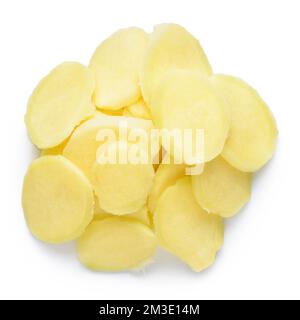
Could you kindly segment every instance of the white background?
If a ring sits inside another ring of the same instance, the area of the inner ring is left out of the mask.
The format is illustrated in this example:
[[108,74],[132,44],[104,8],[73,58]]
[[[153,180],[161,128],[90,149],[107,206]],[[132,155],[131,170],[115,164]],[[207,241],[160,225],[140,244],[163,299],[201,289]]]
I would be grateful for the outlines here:
[[[0,2],[0,136],[1,142],[0,175],[0,298],[132,299],[215,299],[274,298],[300,298],[300,141],[300,4],[298,0],[252,0],[162,1],[122,0],[94,1],[84,0],[56,1],[11,0]],[[277,151],[273,161],[259,173],[254,181],[252,201],[240,215],[226,223],[225,245],[212,268],[200,274],[195,274],[175,258],[161,252],[157,256],[156,263],[148,267],[145,272],[136,274],[126,273],[116,274],[94,273],[83,268],[76,260],[74,245],[53,246],[40,243],[31,237],[24,222],[22,210],[20,205],[22,180],[27,167],[34,156],[34,150],[27,137],[23,120],[27,100],[37,82],[55,65],[65,60],[76,60],[87,64],[93,51],[100,42],[119,28],[131,26],[144,27],[149,33],[154,25],[163,22],[175,22],[183,25],[200,40],[216,72],[229,73],[243,78],[257,89],[270,106],[277,120],[280,133]]]

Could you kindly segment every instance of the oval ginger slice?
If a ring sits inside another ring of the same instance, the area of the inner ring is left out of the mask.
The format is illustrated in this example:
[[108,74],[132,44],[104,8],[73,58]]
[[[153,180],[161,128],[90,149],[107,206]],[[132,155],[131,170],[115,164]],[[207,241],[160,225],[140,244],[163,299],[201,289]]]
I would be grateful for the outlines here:
[[[152,186],[154,175],[154,169],[152,163],[143,164],[121,163],[117,161],[114,163],[107,163],[103,164],[96,161],[93,168],[93,174],[92,179],[95,191],[100,203],[100,207],[105,211],[115,215],[124,215],[137,212],[145,206]],[[118,142],[113,142],[107,146],[107,152],[110,154],[116,154],[118,158],[118,154],[127,154],[131,145],[125,141],[116,141]],[[141,150],[141,152],[147,152],[142,150]]]
[[160,79],[164,74],[166,72],[175,68],[185,69],[198,71],[204,75],[209,76],[212,74],[212,70],[206,56],[197,39],[196,39],[181,26],[174,24],[162,24],[157,26],[156,26],[150,38],[141,74],[141,85],[143,96],[146,102],[149,103],[153,89],[157,86]]
[[47,149],[52,148],[62,143],[72,132],[76,125],[88,117],[94,112],[95,108],[91,102],[92,94],[94,90],[94,79],[90,70],[79,63],[71,62],[67,62],[58,66],[49,73],[36,87],[29,100],[25,120],[30,137],[33,143],[40,149]]
[[26,220],[30,230],[34,236],[43,241],[51,243],[63,243],[75,239],[80,236],[92,219],[94,212],[94,197],[91,184],[85,176],[75,165],[65,158],[61,156],[43,156],[32,163],[27,172],[24,180],[22,201]]
[[139,74],[148,43],[148,34],[141,29],[133,27],[131,28],[119,30],[102,43],[96,50],[91,59],[90,64],[90,69],[94,72],[96,79],[96,87],[94,95],[94,101],[97,107],[104,109],[118,110],[137,101],[141,96],[139,85]]
[[176,185],[169,187],[159,199],[154,215],[154,224],[159,243],[162,247],[173,254],[178,257],[190,266],[194,271],[199,272],[213,264],[217,252],[221,247],[223,243],[224,231],[223,223],[221,218],[212,214],[207,214],[197,203],[194,198],[192,190],[192,186],[190,177],[184,177],[178,181]]
[[[153,121],[156,126],[161,129],[176,130],[180,129],[182,134],[184,129],[192,130],[193,140],[191,143],[192,150],[195,150],[198,142],[196,138],[197,130],[202,129],[204,136],[204,151],[203,158],[204,162],[210,161],[222,152],[228,133],[230,122],[226,109],[225,102],[218,94],[215,89],[206,78],[204,78],[197,72],[186,70],[174,70],[167,73],[162,79],[158,88],[153,93],[151,100]],[[162,144],[165,149],[172,154],[175,159],[178,159],[177,150],[182,156],[187,145],[174,148],[168,145],[165,145],[163,140]],[[191,158],[186,158],[185,161],[187,165],[193,165],[195,160]]]
[[195,197],[200,206],[210,213],[218,214],[222,217],[227,218],[234,216],[249,200],[251,195],[251,174],[239,171],[230,165],[220,156],[212,161],[205,164],[204,172],[200,175],[192,177],[192,182],[194,194]]
[[221,75],[217,75],[212,77],[211,81],[227,101],[230,108],[231,116],[231,128],[222,155],[230,164],[241,171],[250,172],[254,172],[258,170],[270,160],[275,150],[277,137],[278,134],[275,121],[270,110],[254,89],[240,79],[231,76]]
[[156,251],[157,245],[157,240],[152,230],[145,225],[135,220],[122,217],[113,217],[102,220],[96,220],[91,223],[78,241],[77,249],[80,262],[87,267],[96,271],[122,271],[130,269],[141,269],[152,259]]

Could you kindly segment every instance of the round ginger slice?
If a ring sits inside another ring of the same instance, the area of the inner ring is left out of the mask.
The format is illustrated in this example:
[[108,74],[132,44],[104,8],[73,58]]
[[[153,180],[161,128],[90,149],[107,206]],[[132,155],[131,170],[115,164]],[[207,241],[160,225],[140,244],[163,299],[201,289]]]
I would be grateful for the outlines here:
[[[149,43],[144,62],[141,74],[141,85],[143,96],[146,102],[149,103],[152,92],[158,84],[161,77],[166,72],[176,68],[192,70],[198,71],[204,75],[209,76],[212,74],[212,70],[207,58],[197,39],[196,39],[181,26],[174,24],[162,24],[155,27],[153,32],[150,37]],[[151,104],[149,108],[153,108]]]
[[190,266],[194,271],[199,272],[207,268],[213,264],[216,254],[223,244],[224,232],[224,227],[221,218],[212,214],[208,214],[198,205],[193,196],[191,180],[190,177],[184,177],[178,181],[176,185],[169,187],[159,199],[154,215],[154,224],[159,243],[162,247],[182,260]]
[[194,151],[196,148],[198,141],[196,137],[197,130],[203,129],[204,139],[203,161],[206,162],[211,160],[218,156],[222,151],[229,131],[230,120],[226,111],[225,100],[218,95],[215,89],[206,78],[202,77],[200,73],[188,70],[174,70],[167,73],[162,79],[158,88],[154,92],[151,100],[153,120],[155,125],[161,129],[176,130],[180,129],[181,137],[183,136],[183,130],[187,129],[192,132],[193,138],[189,145],[185,144],[174,147],[174,139],[170,145],[166,145],[163,139],[162,143],[163,147],[176,159],[180,159],[178,155],[186,154],[184,162],[189,165],[194,165],[195,160],[183,151],[188,147]]
[[157,241],[155,235],[151,229],[145,225],[135,220],[122,217],[113,217],[102,220],[96,220],[91,223],[78,241],[77,249],[80,262],[87,267],[95,271],[109,271],[114,272],[128,270],[135,270],[143,268],[153,257],[156,251],[157,245]]
[[48,149],[57,146],[69,137],[75,127],[83,120],[92,115],[95,109],[91,101],[93,91],[95,85],[93,76],[90,70],[79,63],[71,62],[65,62],[54,69],[37,85],[29,100],[25,120],[30,137],[33,143],[40,149]]
[[154,213],[159,198],[164,192],[167,188],[174,184],[181,178],[185,176],[186,165],[182,164],[175,164],[172,163],[168,164],[160,164],[156,173],[151,191],[149,197],[148,202],[148,206],[151,213]]
[[91,184],[85,176],[75,165],[65,158],[61,156],[44,156],[31,163],[24,180],[22,201],[26,220],[30,230],[35,237],[45,242],[52,243],[62,243],[73,240],[79,237],[93,218],[94,206],[94,197]]
[[94,95],[94,101],[97,107],[104,109],[118,110],[139,100],[141,94],[139,84],[139,75],[142,64],[148,43],[148,34],[141,29],[132,27],[132,28],[119,30],[102,43],[96,50],[91,59],[90,64],[90,69],[94,72],[96,79],[96,87]]
[[242,172],[231,166],[220,156],[205,165],[204,172],[200,175],[192,177],[192,182],[195,199],[201,207],[210,213],[218,214],[222,217],[227,218],[234,216],[249,200],[251,195],[251,173]]
[[224,147],[222,154],[226,161],[239,170],[247,172],[254,172],[258,170],[270,160],[275,150],[277,137],[278,134],[275,121],[268,107],[260,97],[256,91],[240,79],[231,76],[221,75],[216,75],[211,78],[212,83],[219,91],[227,101],[231,112],[231,127],[228,138]]
[[92,179],[92,168],[96,159],[97,150],[104,141],[97,141],[97,135],[101,129],[112,129],[117,131],[121,123],[126,124],[129,129],[134,129],[138,128],[148,130],[153,127],[152,121],[147,120],[116,116],[110,116],[99,114],[94,118],[87,121],[76,129],[63,151],[63,155],[69,159],[79,167],[86,175],[90,179]]
[[[114,163],[107,163],[103,164],[96,161],[93,168],[93,175],[92,179],[96,195],[98,197],[101,208],[105,211],[115,215],[124,215],[137,212],[145,206],[151,189],[154,176],[154,169],[152,163],[142,164],[135,164],[129,163],[123,164],[117,161]],[[113,142],[107,146],[108,153],[117,155],[126,154],[132,145],[124,141],[116,141],[118,142]],[[143,152],[147,151],[139,150]]]

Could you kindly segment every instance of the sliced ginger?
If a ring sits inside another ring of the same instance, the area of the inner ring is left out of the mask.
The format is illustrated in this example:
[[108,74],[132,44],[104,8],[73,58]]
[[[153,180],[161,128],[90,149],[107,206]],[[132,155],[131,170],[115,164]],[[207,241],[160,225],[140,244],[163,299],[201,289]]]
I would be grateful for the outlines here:
[[94,101],[97,107],[104,109],[118,110],[139,100],[141,96],[139,85],[139,75],[142,64],[148,43],[148,34],[138,28],[121,29],[106,40],[97,48],[90,61],[90,69],[94,72],[96,79],[96,89],[94,95]]
[[[196,149],[197,140],[195,139],[196,129],[203,129],[204,135],[204,161],[210,161],[222,152],[228,133],[230,123],[227,112],[225,111],[226,103],[217,93],[215,89],[206,78],[203,78],[200,73],[188,70],[174,70],[167,73],[162,79],[159,86],[153,93],[151,100],[153,120],[155,125],[161,128],[172,130],[173,129],[192,129],[194,137],[193,141],[192,150]],[[184,150],[171,144],[171,148],[163,143],[163,147],[177,159],[178,150],[180,155],[184,155]],[[185,162],[190,165],[195,164],[193,158],[185,158]]]
[[129,269],[141,269],[152,259],[156,251],[157,245],[156,237],[151,229],[137,220],[120,217],[114,217],[102,220],[96,220],[92,222],[78,241],[77,247],[79,259],[86,267],[96,271],[121,271]]
[[[124,215],[137,212],[145,206],[152,186],[154,175],[154,169],[152,163],[144,164],[130,164],[132,163],[123,164],[118,162],[113,164],[101,164],[96,161],[93,168],[93,175],[92,179],[96,194],[99,200],[101,208],[105,211],[115,215]],[[124,141],[120,141],[116,142],[113,142],[107,146],[107,152],[116,154],[127,153],[131,145]],[[141,153],[146,151],[140,150]]]
[[92,119],[87,121],[76,129],[63,151],[63,155],[73,162],[91,179],[92,172],[91,174],[92,167],[96,159],[97,150],[104,141],[97,141],[97,135],[101,129],[113,129],[118,130],[120,123],[126,123],[129,129],[133,129],[138,128],[148,130],[153,126],[151,121],[147,120],[115,116],[108,116],[100,113]]
[[208,214],[198,205],[193,196],[191,180],[190,177],[184,177],[177,182],[175,186],[169,187],[160,198],[154,213],[154,223],[156,232],[160,245],[165,249],[181,259],[191,267],[194,271],[199,272],[208,267],[214,262],[216,254],[223,244],[224,228],[221,218],[212,214]]
[[229,165],[222,157],[218,157],[205,165],[204,172],[200,175],[192,177],[193,190],[196,200],[202,208],[211,213],[217,214],[225,218],[231,217],[237,213],[249,200],[251,195],[251,174],[249,173],[242,172]]
[[148,206],[151,213],[154,213],[159,197],[163,194],[166,189],[177,182],[180,178],[184,177],[186,168],[185,164],[181,164],[175,165],[177,164],[162,164],[159,166],[155,176],[152,188],[149,197],[148,202]]
[[242,171],[249,172],[253,172],[258,170],[270,160],[275,150],[277,137],[277,130],[275,121],[268,107],[254,89],[241,80],[231,76],[221,75],[217,75],[212,77],[211,81],[227,101],[230,108],[231,116],[231,127],[229,136],[224,148],[222,155],[231,165]]
[[63,243],[75,239],[80,236],[92,219],[94,210],[94,199],[92,187],[89,181],[79,169],[67,159],[61,156],[44,156],[32,162],[26,174],[23,187],[23,206],[27,223],[33,235],[43,241],[51,243]]
[[141,268],[153,258],[158,243],[198,272],[208,268],[213,262],[224,241],[224,228],[222,219],[232,217],[250,200],[252,173],[258,170],[270,160],[275,150],[277,131],[275,121],[269,109],[254,89],[241,80],[230,76],[212,74],[212,68],[199,42],[181,26],[174,24],[163,24],[155,27],[151,35],[136,27],[119,30],[99,45],[92,56],[88,68],[76,62],[66,62],[53,69],[36,87],[29,100],[25,120],[30,138],[41,151],[41,157],[32,163],[25,177],[22,198],[26,221],[31,232],[37,238],[48,243],[61,243],[78,239],[78,255],[81,262],[90,269],[102,271],[118,271]]
[[149,103],[153,90],[158,84],[161,77],[166,72],[176,68],[199,71],[202,75],[210,76],[212,73],[211,67],[203,50],[197,40],[181,26],[174,24],[162,24],[155,27],[154,32],[151,34],[147,51],[141,75],[141,84],[143,96],[146,102]]
[[53,148],[66,140],[76,126],[83,120],[90,116],[94,111],[94,107],[91,101],[92,94],[94,89],[94,79],[89,69],[78,63],[72,62],[67,62],[58,66],[49,73],[37,86],[29,99],[27,112],[25,118],[25,120],[30,137],[32,141],[38,148],[43,149]]

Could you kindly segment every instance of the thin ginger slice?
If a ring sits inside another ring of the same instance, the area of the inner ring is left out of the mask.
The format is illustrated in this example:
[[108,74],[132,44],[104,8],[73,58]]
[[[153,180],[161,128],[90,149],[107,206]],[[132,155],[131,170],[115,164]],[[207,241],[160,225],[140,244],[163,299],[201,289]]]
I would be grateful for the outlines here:
[[141,29],[133,27],[119,30],[99,45],[92,57],[90,63],[90,69],[94,72],[96,80],[96,87],[94,95],[94,101],[97,107],[104,109],[115,110],[121,109],[125,106],[129,105],[139,100],[141,93],[139,85],[139,75],[142,64],[148,43],[148,34]]
[[91,221],[94,213],[94,198],[92,186],[85,176],[75,165],[65,158],[61,156],[43,156],[32,163],[27,172],[24,180],[22,201],[26,220],[29,228],[34,236],[43,241],[51,243],[61,243],[73,240],[80,236]]
[[41,81],[35,89],[29,100],[25,120],[31,141],[39,148],[44,149],[52,148],[60,144],[69,137],[75,127],[83,120],[87,118],[94,112],[95,108],[91,101],[93,91],[95,85],[93,76],[90,70],[79,63],[71,62],[65,62],[55,68],[44,78]]
[[211,82],[226,100],[230,108],[231,116],[231,128],[222,155],[230,164],[241,171],[250,172],[255,172],[264,166],[271,158],[275,150],[277,137],[278,133],[273,115],[265,103],[254,89],[240,79],[231,76],[221,75],[216,75],[211,78]]
[[204,136],[203,143],[203,149],[201,153],[203,157],[202,161],[206,162],[211,160],[218,156],[222,151],[229,131],[230,120],[226,111],[226,101],[220,97],[207,78],[202,77],[200,73],[188,70],[172,70],[166,74],[161,80],[159,87],[154,91],[151,100],[153,121],[156,126],[161,129],[168,129],[170,133],[171,131],[181,129],[181,138],[185,129],[192,131],[193,138],[189,145],[185,144],[180,144],[176,146],[177,139],[171,140],[171,144],[166,144],[165,140],[161,141],[163,146],[179,163],[183,160],[186,164],[191,165],[198,164],[197,161],[201,162],[201,159],[197,159],[186,152],[186,147],[193,151],[200,143],[196,136],[197,132],[201,129]]
[[79,259],[84,266],[96,271],[109,271],[113,272],[120,271],[141,269],[152,259],[156,251],[157,245],[157,241],[154,232],[147,226],[136,220],[123,217],[112,217],[102,220],[94,220],[88,227],[85,232],[78,241],[77,247]]
[[176,185],[169,187],[160,198],[154,213],[154,224],[159,243],[162,247],[182,260],[191,267],[194,271],[199,272],[211,266],[215,260],[216,254],[223,244],[224,230],[222,219],[215,215],[206,213],[197,203],[193,195],[191,181],[191,177],[184,177],[177,182]]
[[[100,207],[105,211],[115,215],[124,215],[134,213],[140,210],[146,205],[154,177],[154,169],[152,163],[140,164],[134,164],[129,162],[125,163],[120,163],[118,160],[114,163],[100,163],[96,161],[93,167],[93,173],[92,180],[96,194],[99,200]],[[107,154],[116,154],[118,158],[119,155],[128,153],[132,145],[125,141],[117,141],[109,144],[103,149],[102,154],[107,150]],[[146,154],[147,150],[141,150],[138,152]]]
[[174,24],[162,24],[155,27],[153,33],[151,34],[141,74],[141,85],[143,96],[146,102],[149,103],[153,91],[158,84],[161,77],[166,72],[176,68],[194,70],[199,72],[204,75],[209,76],[212,74],[212,70],[207,58],[197,39],[196,39],[181,26]]
[[210,162],[206,163],[204,171],[201,175],[192,176],[193,189],[196,200],[202,208],[211,213],[213,213],[225,218],[231,217],[238,213],[245,204],[249,201],[251,194],[251,174],[239,171],[230,165],[220,156]]

